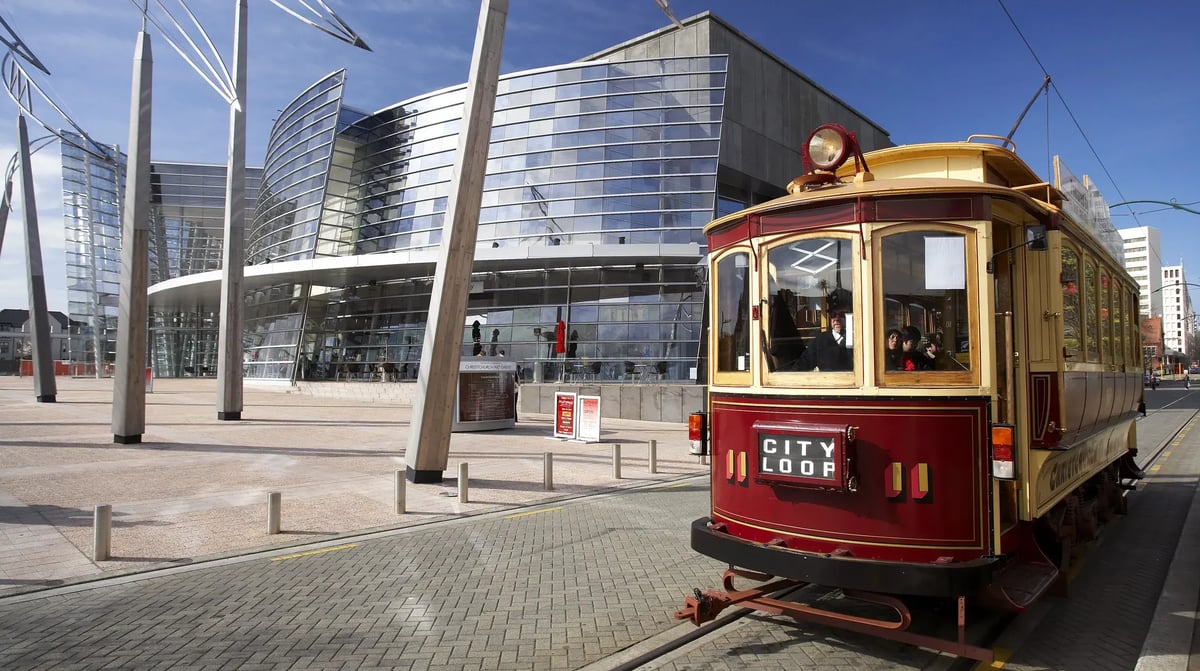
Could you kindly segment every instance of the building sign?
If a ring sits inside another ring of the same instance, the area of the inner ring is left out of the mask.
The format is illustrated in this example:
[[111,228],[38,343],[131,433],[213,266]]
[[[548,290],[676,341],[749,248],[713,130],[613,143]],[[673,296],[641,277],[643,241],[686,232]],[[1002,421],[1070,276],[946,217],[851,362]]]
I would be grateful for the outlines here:
[[578,405],[577,439],[583,442],[599,442],[601,425],[600,397],[592,396],[578,396]]
[[576,415],[577,399],[577,394],[570,392],[555,392],[555,399],[554,438],[571,439],[576,438],[577,419]]

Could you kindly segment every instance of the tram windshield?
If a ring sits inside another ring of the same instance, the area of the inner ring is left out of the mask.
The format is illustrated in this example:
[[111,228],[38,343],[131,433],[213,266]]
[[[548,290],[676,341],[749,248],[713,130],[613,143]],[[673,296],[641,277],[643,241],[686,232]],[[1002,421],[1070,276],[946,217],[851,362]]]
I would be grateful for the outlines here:
[[853,300],[852,239],[835,237],[807,237],[785,241],[767,251],[768,285],[767,331],[764,335],[765,361],[770,372],[853,372],[855,365],[855,314]]

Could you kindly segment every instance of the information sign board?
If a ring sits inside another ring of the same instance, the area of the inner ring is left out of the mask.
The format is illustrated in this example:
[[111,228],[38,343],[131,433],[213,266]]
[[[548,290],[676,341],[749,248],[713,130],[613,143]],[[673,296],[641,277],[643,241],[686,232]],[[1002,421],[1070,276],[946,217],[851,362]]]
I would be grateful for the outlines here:
[[577,399],[577,394],[573,392],[555,392],[555,399],[554,438],[571,439],[576,438],[577,419],[576,415]]
[[578,396],[578,418],[576,432],[576,439],[583,442],[599,442],[601,425],[600,396]]

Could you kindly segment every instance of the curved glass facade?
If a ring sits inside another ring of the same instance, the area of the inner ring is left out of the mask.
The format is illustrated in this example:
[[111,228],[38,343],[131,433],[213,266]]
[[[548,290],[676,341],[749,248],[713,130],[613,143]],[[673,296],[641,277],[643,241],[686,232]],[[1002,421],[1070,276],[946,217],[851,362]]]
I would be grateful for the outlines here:
[[[594,379],[691,379],[699,349],[703,279],[694,266],[704,254],[701,227],[713,217],[726,70],[724,55],[601,63],[580,63],[507,76],[499,83],[477,240],[478,248],[511,258],[502,272],[476,272],[467,321],[486,325],[482,349],[522,361],[529,380],[578,373]],[[254,220],[247,254],[253,263],[402,251],[431,253],[440,242],[463,108],[465,86],[434,92],[365,116],[341,107],[345,76],[339,71],[318,82],[289,105],[278,118],[268,146],[261,197]],[[280,284],[247,295],[245,375],[250,378],[351,379],[377,377],[384,366],[398,378],[415,378],[432,286],[427,270],[378,278],[367,285],[334,287]],[[565,372],[561,360],[551,365],[554,327],[561,319],[567,326],[577,353]],[[554,268],[527,256],[528,247],[559,247]],[[619,263],[599,266],[588,258],[595,245],[611,246]],[[690,246],[689,257],[670,260],[653,255],[664,245]],[[471,333],[465,330],[464,354],[472,353]]]
[[327,183],[332,178],[330,166],[341,107],[345,78],[345,70],[340,70],[319,81],[285,107],[277,118],[268,141],[262,179],[262,193],[253,212],[247,238],[247,262],[251,264],[313,257]]

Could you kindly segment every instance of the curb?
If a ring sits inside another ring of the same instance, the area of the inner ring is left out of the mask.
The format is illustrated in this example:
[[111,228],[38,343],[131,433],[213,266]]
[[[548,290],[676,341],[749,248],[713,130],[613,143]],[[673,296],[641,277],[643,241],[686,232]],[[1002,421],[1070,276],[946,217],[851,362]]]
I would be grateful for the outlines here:
[[[1197,605],[1200,600],[1200,540],[1200,498],[1193,493],[1193,498],[1154,613],[1134,671],[1187,671],[1195,640]],[[1195,489],[1200,492],[1200,483]]]

